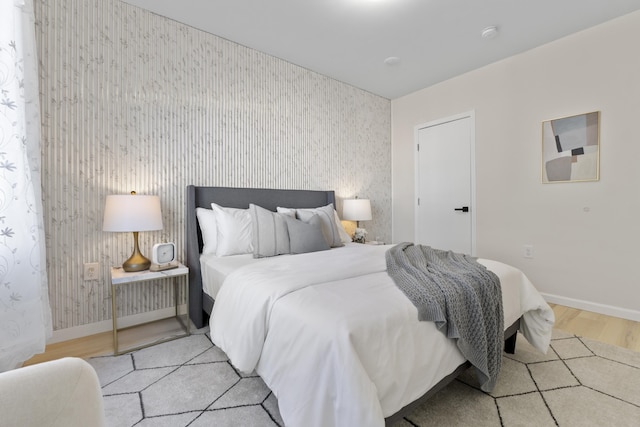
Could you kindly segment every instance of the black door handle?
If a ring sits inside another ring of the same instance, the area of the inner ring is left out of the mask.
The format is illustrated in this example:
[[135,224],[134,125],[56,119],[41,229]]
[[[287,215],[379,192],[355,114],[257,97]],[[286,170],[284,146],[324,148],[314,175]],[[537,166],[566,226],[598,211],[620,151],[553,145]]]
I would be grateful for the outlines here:
[[469,212],[469,208],[468,206],[464,206],[461,208],[454,208],[454,211],[456,211]]

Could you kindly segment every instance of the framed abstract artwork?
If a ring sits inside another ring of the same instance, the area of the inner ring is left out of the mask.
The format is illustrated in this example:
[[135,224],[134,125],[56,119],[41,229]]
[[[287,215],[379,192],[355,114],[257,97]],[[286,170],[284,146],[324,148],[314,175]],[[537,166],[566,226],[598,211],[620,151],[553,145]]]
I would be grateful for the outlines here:
[[599,180],[599,133],[600,111],[555,119],[542,122],[542,183],[548,183],[595,181]]

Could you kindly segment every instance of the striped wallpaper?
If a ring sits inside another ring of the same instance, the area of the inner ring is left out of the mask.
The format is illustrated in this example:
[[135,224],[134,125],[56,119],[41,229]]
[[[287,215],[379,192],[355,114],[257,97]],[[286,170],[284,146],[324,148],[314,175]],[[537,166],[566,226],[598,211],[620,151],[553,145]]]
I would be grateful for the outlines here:
[[[149,257],[154,242],[175,241],[179,255],[183,253],[185,185],[204,185],[336,190],[339,213],[342,199],[357,196],[371,198],[374,220],[364,224],[373,236],[389,241],[391,234],[391,186],[390,101],[286,62],[116,0],[35,0],[43,129],[43,188],[47,242],[47,262],[54,329],[58,330],[111,319],[109,266],[121,264],[132,252],[132,234],[101,232],[104,201],[107,194],[125,194],[135,189],[139,194],[157,194],[161,197],[164,225],[163,231],[139,233],[142,252]],[[171,287],[159,283],[122,287],[119,316],[172,306]],[[83,263],[100,262],[102,279],[88,282],[82,279]]]

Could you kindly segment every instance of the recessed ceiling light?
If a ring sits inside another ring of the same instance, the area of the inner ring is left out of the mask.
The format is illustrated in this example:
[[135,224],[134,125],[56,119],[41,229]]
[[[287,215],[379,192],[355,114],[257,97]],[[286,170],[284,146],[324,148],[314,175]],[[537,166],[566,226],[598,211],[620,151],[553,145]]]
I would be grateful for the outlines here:
[[497,27],[495,26],[489,26],[485,28],[484,28],[481,33],[482,38],[489,39],[496,37],[498,33]]
[[392,56],[385,59],[384,62],[387,65],[396,65],[400,63],[400,58],[393,56]]

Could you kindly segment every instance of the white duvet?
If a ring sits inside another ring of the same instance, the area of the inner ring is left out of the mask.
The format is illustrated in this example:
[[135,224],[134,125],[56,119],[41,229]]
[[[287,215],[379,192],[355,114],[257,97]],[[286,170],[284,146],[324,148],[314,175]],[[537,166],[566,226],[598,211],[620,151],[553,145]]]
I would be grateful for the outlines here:
[[[226,353],[234,366],[244,372],[256,371],[275,394],[285,426],[363,426],[372,427],[385,425],[383,420],[419,397],[465,361],[454,342],[448,339],[430,322],[418,322],[416,309],[386,274],[385,252],[390,246],[349,244],[342,248],[308,254],[274,257],[242,267],[228,275],[217,295],[210,321],[211,340]],[[554,320],[552,311],[521,271],[497,261],[479,260],[501,278],[506,327],[523,314],[521,330],[530,343],[543,352],[547,350]]]

